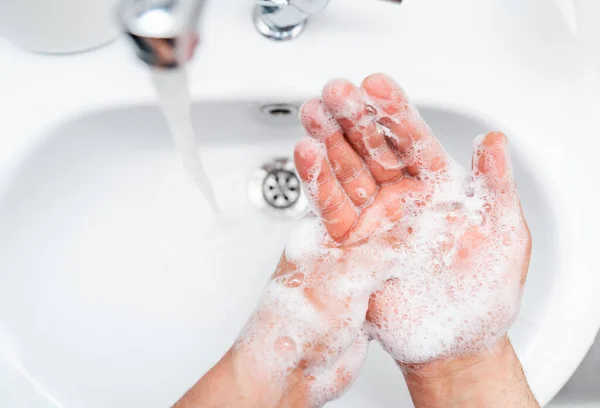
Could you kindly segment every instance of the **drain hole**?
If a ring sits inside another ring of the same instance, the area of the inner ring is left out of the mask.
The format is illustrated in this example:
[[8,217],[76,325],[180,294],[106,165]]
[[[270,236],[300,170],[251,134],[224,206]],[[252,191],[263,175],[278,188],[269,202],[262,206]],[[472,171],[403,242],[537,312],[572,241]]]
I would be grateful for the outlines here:
[[269,104],[271,105],[266,105],[261,108],[262,113],[266,115],[277,117],[284,117],[297,114],[298,110],[296,106],[288,104]]
[[274,108],[269,111],[269,114],[278,116],[279,115],[288,115],[292,114],[292,111],[290,109],[286,108]]

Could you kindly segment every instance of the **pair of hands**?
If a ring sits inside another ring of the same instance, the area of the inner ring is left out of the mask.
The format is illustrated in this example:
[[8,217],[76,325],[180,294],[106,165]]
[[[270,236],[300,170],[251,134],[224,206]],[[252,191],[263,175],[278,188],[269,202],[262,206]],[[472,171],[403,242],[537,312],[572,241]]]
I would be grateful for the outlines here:
[[[417,379],[455,370],[447,365],[490,354],[501,355],[507,351],[506,332],[517,315],[531,249],[531,238],[520,208],[505,135],[491,132],[476,139],[471,172],[462,168],[451,159],[393,79],[379,73],[366,78],[359,89],[345,80],[334,80],[325,87],[321,98],[308,101],[301,109],[301,121],[310,136],[300,140],[295,149],[295,163],[315,213],[301,221],[294,231],[259,305],[227,358],[232,361],[229,369],[246,397],[218,406],[243,406],[242,400],[255,402],[249,406],[320,406],[338,397],[352,384],[365,357],[369,341],[375,339],[405,371],[415,402],[428,391]],[[516,360],[514,353],[508,352],[510,361]]]

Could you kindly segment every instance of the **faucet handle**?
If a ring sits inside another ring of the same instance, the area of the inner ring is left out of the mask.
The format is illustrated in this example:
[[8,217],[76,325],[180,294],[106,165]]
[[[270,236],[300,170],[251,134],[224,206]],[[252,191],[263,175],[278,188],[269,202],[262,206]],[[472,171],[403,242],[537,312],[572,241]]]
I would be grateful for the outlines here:
[[322,11],[326,7],[330,0],[255,0],[255,4],[258,6],[267,7],[275,7],[292,6],[305,13],[309,14],[313,14]]
[[330,0],[290,0],[291,4],[303,12],[309,14],[314,14],[319,12],[325,9],[328,4]]
[[286,6],[290,4],[290,0],[256,0],[255,3],[258,6],[269,7]]
[[269,39],[278,40],[286,40],[293,39],[302,32],[310,15],[320,12],[327,6],[330,0],[255,0],[254,19],[255,25],[260,33]]

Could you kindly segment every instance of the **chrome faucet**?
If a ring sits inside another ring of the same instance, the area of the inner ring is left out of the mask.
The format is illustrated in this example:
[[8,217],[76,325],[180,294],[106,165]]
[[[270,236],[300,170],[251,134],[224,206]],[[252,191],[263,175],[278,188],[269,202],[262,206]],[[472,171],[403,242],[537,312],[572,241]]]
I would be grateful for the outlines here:
[[198,33],[197,28],[206,0],[122,0],[120,4],[119,15],[120,22],[124,30],[132,39],[136,53],[140,59],[152,67],[171,69],[181,67],[192,58],[198,41]]
[[307,21],[310,16],[323,10],[328,4],[330,0],[256,0],[256,4],[254,10],[254,23],[259,32],[268,38],[279,41],[292,39],[296,37],[304,30]]
[[[119,11],[120,23],[126,33],[132,38],[137,56],[151,67],[174,68],[182,66],[193,56],[198,40],[197,28],[206,0],[121,0]],[[309,17],[325,8],[330,0],[255,0],[254,21],[258,31],[266,37],[275,40],[287,40],[295,38],[304,28]]]

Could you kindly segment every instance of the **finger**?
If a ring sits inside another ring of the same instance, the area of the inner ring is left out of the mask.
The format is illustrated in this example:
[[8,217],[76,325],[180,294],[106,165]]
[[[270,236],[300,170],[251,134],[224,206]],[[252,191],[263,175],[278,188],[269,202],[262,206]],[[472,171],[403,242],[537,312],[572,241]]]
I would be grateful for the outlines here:
[[473,168],[473,172],[476,177],[481,177],[492,191],[497,194],[498,198],[505,202],[518,200],[510,156],[508,148],[508,141],[505,135],[500,132],[491,132],[484,135],[477,137],[474,142],[474,151],[472,164]]
[[305,186],[308,196],[316,212],[321,218],[330,236],[337,242],[341,242],[357,219],[357,214],[354,206],[334,177],[321,145],[316,141],[308,137],[303,139],[296,145],[294,156],[297,170]]
[[345,133],[348,140],[354,149],[364,160],[376,181],[380,184],[397,180],[404,174],[402,162],[387,142],[385,136],[379,129],[376,122],[375,109],[369,105],[356,86],[345,80],[333,80],[324,87],[322,98],[325,105],[339,123]]
[[362,88],[373,102],[377,109],[380,117],[379,122],[389,130],[393,143],[401,158],[407,166],[407,170],[413,177],[424,171],[436,172],[445,168],[448,158],[440,142],[433,134],[429,127],[420,116],[416,108],[410,104],[405,94],[393,79],[384,74],[375,74],[366,78],[362,84]]
[[304,127],[311,136],[318,140],[323,141],[326,147],[328,158],[337,179],[342,187],[355,205],[360,206],[372,200],[377,190],[377,185],[372,175],[360,157],[348,143],[343,136],[341,128],[319,99],[313,99],[306,102],[300,110],[300,119]]
[[520,243],[524,245],[524,259],[521,266],[520,281],[521,287],[525,282],[530,261],[532,242],[531,233],[524,217],[517,192],[507,138],[502,132],[490,132],[476,138],[474,142],[474,152],[472,162],[472,170],[474,175],[484,180],[487,186],[493,194],[489,199],[489,211],[498,213],[514,210],[518,211],[519,217],[516,225],[505,225],[505,229],[502,233],[502,245],[509,246],[514,243]]
[[[526,238],[525,239],[525,259],[521,267],[521,273],[520,275],[521,277],[520,284],[522,288],[525,284],[531,259],[532,243],[532,236],[528,224],[524,221],[524,226]],[[524,218],[522,214],[523,220]]]

